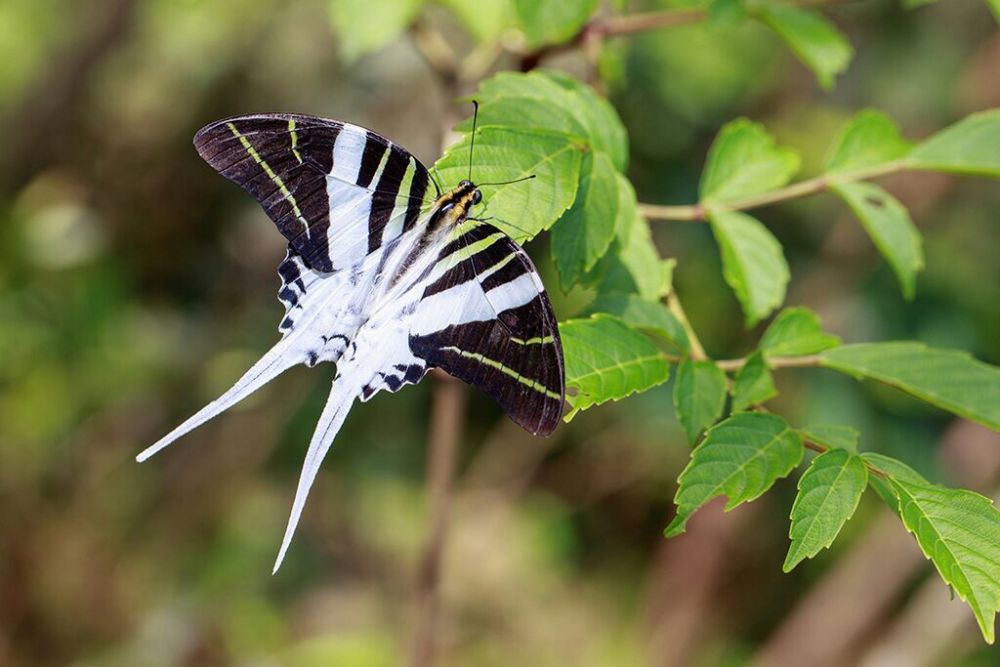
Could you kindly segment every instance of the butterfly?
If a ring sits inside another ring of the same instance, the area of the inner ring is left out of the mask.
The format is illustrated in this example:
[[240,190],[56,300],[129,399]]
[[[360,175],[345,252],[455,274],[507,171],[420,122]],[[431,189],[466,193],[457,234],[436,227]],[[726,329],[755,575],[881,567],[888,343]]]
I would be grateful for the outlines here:
[[562,348],[552,307],[533,262],[509,235],[472,213],[483,195],[471,177],[443,193],[424,166],[410,153],[374,131],[335,120],[294,114],[260,114],[228,118],[206,125],[193,138],[198,153],[210,166],[254,196],[288,242],[287,255],[278,268],[281,284],[278,295],[286,310],[278,329],[282,338],[228,390],[136,457],[141,462],[238,402],[293,365],[336,362],[336,371],[329,396],[308,447],[287,526],[273,571],[277,572],[284,558],[321,463],[354,402],[419,382],[430,368],[437,367],[488,393],[514,421],[533,434],[550,435],[561,419],[565,392]]

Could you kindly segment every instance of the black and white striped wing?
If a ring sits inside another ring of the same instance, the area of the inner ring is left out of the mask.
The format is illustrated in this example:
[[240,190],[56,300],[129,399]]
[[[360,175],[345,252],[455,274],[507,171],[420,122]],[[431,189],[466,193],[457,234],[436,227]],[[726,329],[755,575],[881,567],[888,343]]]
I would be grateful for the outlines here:
[[424,288],[422,298],[414,314],[409,339],[410,351],[430,367],[438,367],[489,394],[514,421],[533,434],[549,435],[561,420],[565,392],[562,350],[556,319],[543,285],[530,258],[510,237],[489,224],[470,221],[462,224],[471,228],[439,252],[438,265],[448,267]]
[[218,121],[201,129],[193,140],[198,153],[214,168],[255,197],[308,267],[324,273],[350,267],[417,224],[431,182],[426,168],[408,152],[378,134],[364,128],[324,118],[289,114],[265,114],[235,117]]

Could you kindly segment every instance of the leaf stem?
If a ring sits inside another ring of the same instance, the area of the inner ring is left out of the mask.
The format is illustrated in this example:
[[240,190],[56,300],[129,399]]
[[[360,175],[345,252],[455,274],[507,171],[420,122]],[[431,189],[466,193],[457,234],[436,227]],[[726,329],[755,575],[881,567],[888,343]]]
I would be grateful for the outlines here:
[[679,321],[684,329],[688,337],[691,349],[691,358],[695,360],[704,360],[708,358],[706,352],[689,321],[677,295],[675,289],[671,289],[666,298],[666,305]]
[[898,159],[871,167],[837,174],[824,174],[814,178],[798,182],[785,187],[725,202],[700,203],[692,205],[669,206],[640,203],[638,207],[640,213],[649,220],[663,220],[689,222],[703,222],[707,220],[710,211],[719,212],[747,210],[826,191],[833,184],[855,182],[899,172],[907,168],[908,164],[907,159]]

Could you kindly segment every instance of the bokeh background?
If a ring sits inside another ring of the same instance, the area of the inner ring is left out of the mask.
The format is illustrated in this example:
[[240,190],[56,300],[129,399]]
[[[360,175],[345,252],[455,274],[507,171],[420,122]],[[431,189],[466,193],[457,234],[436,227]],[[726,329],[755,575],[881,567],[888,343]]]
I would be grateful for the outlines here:
[[[374,54],[349,59],[330,18],[335,2],[316,0],[5,0],[0,5],[0,665],[394,665],[406,661],[413,640],[417,565],[429,531],[425,455],[435,380],[355,407],[320,475],[282,572],[269,576],[309,435],[325,398],[333,367],[295,370],[142,466],[133,455],[223,390],[276,339],[281,308],[274,297],[284,241],[252,200],[201,162],[189,142],[199,126],[228,114],[284,110],[326,115],[375,128],[432,164],[466,107],[454,99],[474,85],[443,82],[417,47],[413,29]],[[442,572],[438,658],[441,665],[997,665],[1000,653],[982,643],[968,609],[950,596],[895,518],[869,493],[833,549],[784,576],[781,572],[794,477],[751,505],[725,515],[715,503],[699,512],[682,538],[664,541],[676,477],[690,452],[673,418],[669,384],[634,399],[591,410],[543,441],[521,432],[484,396],[469,390]],[[684,26],[609,42],[601,61],[602,81],[631,134],[630,175],[643,202],[690,203],[710,139],[724,121],[748,114],[805,154],[805,174],[815,173],[836,127],[860,107],[885,109],[911,137],[921,137],[976,110],[1000,105],[1000,30],[980,0],[951,0],[909,12],[891,0],[836,5],[828,14],[849,36],[858,54],[833,91],[825,92],[774,36],[758,25]],[[927,263],[914,301],[903,302],[893,276],[842,203],[822,195],[763,210],[760,215],[783,242],[793,271],[788,303],[810,306],[847,342],[910,337],[1000,363],[1000,186],[988,180],[908,173],[884,182],[910,209],[925,238]],[[819,370],[783,370],[775,409],[795,421],[840,421],[862,430],[862,448],[901,457],[932,479],[993,494],[1000,490],[1000,445],[996,435],[890,391]],[[679,260],[675,283],[710,355],[733,358],[749,351],[760,331],[746,331],[705,225],[654,223],[661,252]],[[463,55],[475,46],[462,24],[441,5],[420,12],[418,39],[437,34]],[[587,296],[558,294],[544,235],[529,246],[551,288],[560,318],[571,317]],[[541,62],[585,77],[588,64],[572,49]],[[518,57],[498,51],[491,70],[518,68]]]

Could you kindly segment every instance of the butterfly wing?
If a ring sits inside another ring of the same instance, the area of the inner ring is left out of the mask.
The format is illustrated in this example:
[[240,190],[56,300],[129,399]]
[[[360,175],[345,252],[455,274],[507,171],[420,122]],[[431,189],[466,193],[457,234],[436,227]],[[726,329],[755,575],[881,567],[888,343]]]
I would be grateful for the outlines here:
[[421,214],[430,181],[427,169],[411,154],[380,135],[357,126],[324,118],[290,114],[264,114],[234,117],[214,122],[199,130],[193,141],[198,152],[212,167],[255,197],[308,267],[325,273],[355,265],[388,241],[415,226]]
[[514,421],[533,434],[548,435],[555,429],[561,418],[565,393],[562,349],[556,319],[543,285],[529,256],[507,235],[487,223],[468,221],[462,235],[440,251],[439,262],[450,266],[424,287],[422,297],[414,313],[409,339],[410,351],[429,366],[438,367],[489,394]]

